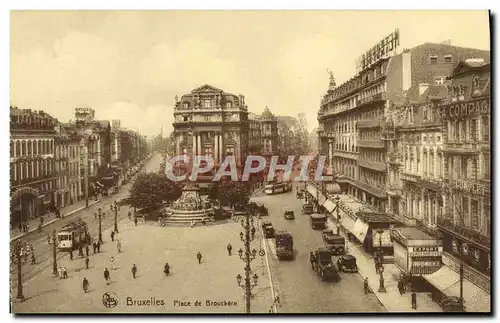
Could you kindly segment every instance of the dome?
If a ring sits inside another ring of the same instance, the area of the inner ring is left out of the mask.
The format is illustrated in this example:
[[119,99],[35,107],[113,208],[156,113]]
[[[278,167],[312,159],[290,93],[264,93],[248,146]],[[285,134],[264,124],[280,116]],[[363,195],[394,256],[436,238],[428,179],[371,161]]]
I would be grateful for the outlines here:
[[268,108],[267,105],[264,111],[261,116],[264,118],[273,118],[274,116]]

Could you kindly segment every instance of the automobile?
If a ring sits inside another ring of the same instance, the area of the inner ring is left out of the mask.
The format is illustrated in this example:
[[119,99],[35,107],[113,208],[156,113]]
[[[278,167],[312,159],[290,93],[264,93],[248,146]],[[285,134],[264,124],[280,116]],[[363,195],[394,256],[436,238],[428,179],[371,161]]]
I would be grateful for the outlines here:
[[284,213],[284,218],[288,220],[293,220],[295,219],[294,215],[294,211],[292,210],[285,210]]
[[439,305],[443,308],[444,312],[463,312],[464,310],[460,302],[460,298],[456,296],[451,296],[443,298],[440,302]]
[[273,226],[271,222],[269,221],[264,221],[262,224],[262,229],[264,233],[265,238],[274,238],[275,236],[275,231]]
[[337,262],[337,266],[339,271],[346,272],[351,272],[355,273],[358,272],[357,261],[356,263],[356,258],[352,255],[346,254],[348,255],[343,255],[338,257]]
[[309,203],[307,203],[303,205],[302,209],[302,213],[308,215],[312,214],[313,212],[313,205]]

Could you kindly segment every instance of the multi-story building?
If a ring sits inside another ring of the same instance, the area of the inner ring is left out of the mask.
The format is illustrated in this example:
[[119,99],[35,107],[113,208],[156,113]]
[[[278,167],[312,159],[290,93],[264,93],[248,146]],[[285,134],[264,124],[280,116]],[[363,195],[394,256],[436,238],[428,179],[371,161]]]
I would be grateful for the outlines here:
[[80,161],[80,143],[81,139],[79,135],[75,133],[68,133],[62,124],[58,123],[55,128],[56,129],[55,144],[55,168],[58,176],[57,185],[57,198],[55,201],[56,207],[64,207],[73,203],[74,203],[80,199],[81,192]]
[[121,121],[119,120],[112,120],[111,125],[111,132],[110,136],[111,142],[111,162],[113,162],[120,161],[121,153],[120,135],[121,125]]
[[249,153],[254,153],[252,154],[260,153],[262,149],[261,126],[261,116],[253,113],[248,113],[249,128],[248,126],[249,132],[248,136],[249,144]]
[[391,209],[386,210],[389,214],[402,222],[412,226],[417,226],[435,235],[437,220],[442,211],[444,201],[444,197],[441,191],[441,182],[443,178],[444,161],[442,152],[443,144],[441,132],[441,121],[438,104],[446,96],[446,87],[442,84],[432,86],[421,86],[418,97],[410,98],[411,103],[393,112],[398,115],[395,130],[396,139],[391,151],[388,151],[389,179],[389,185],[391,192],[398,192],[397,197],[389,196]]
[[466,278],[489,292],[490,288],[491,256],[491,144],[491,112],[490,85],[491,79],[490,64],[481,59],[461,61],[453,73],[446,100],[440,107],[442,130],[444,161],[445,212],[438,218],[437,225],[443,236],[443,263],[459,273],[461,260],[465,263],[464,274]]
[[11,195],[11,224],[16,225],[21,222],[25,223],[29,220],[44,214],[54,208],[57,188],[57,178],[54,155],[55,146],[54,142],[55,134],[54,127],[56,120],[48,114],[42,111],[33,111],[29,109],[20,109],[16,107],[10,107],[10,173]]
[[310,152],[313,153],[317,152],[319,149],[318,130],[318,128],[315,128],[310,132],[309,137],[309,142]]
[[279,145],[278,141],[279,136],[278,131],[278,123],[277,119],[270,110],[269,110],[267,105],[260,118],[261,133],[261,137],[263,150],[263,154],[268,155],[272,155],[278,152]]
[[489,60],[489,51],[485,51],[442,44],[426,43],[398,54],[396,50],[399,43],[399,35],[396,31],[363,56],[358,72],[352,79],[337,87],[332,74],[329,88],[321,103],[321,108],[318,114],[320,145],[321,153],[329,156],[330,162],[335,170],[343,175],[339,182],[345,191],[382,212],[395,209],[394,205],[400,197],[401,191],[392,189],[397,186],[396,176],[389,176],[387,151],[394,151],[395,132],[381,131],[390,126],[391,120],[389,119],[395,106],[407,105],[407,96],[420,91],[421,86],[442,85],[445,81],[446,76],[450,75],[459,60],[472,57],[481,57]]
[[180,100],[176,97],[175,101],[174,116],[175,120],[173,124],[175,135],[176,155],[189,154],[208,155],[213,157],[216,165],[220,164],[227,155],[233,155],[238,166],[242,166],[247,153],[248,145],[248,109],[243,95],[235,95],[209,85],[204,85],[182,96]]

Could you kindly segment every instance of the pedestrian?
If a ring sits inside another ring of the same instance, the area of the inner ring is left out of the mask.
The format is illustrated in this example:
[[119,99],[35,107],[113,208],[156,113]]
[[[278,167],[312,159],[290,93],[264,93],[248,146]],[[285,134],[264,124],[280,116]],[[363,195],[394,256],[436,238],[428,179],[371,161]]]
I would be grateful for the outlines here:
[[369,277],[366,277],[364,281],[364,292],[366,295],[369,291],[368,278]]
[[106,281],[106,284],[109,284],[110,277],[110,273],[107,268],[105,268],[104,273],[104,277]]
[[137,226],[138,221],[136,216],[134,219],[135,226]]
[[86,254],[87,258],[89,255],[89,246],[88,242],[85,246]]
[[89,269],[89,260],[88,255],[85,259],[85,263],[86,269]]
[[40,218],[41,225],[43,226],[44,222],[44,218],[42,215]]
[[129,209],[128,213],[128,217],[131,221],[131,212]]
[[136,278],[137,268],[135,264],[134,263],[132,269],[131,269],[134,280]]
[[111,239],[114,243],[114,239],[115,233],[114,231],[111,231]]
[[34,252],[32,252],[31,255],[31,264],[34,265],[36,264],[36,261]]
[[89,285],[89,283],[87,279],[86,278],[85,276],[82,283],[82,284],[84,292],[85,293],[87,293]]
[[198,250],[197,257],[199,264],[201,264],[202,258],[201,252],[199,251]]
[[230,241],[227,246],[228,255],[231,256],[232,248],[232,244],[231,246]]
[[62,267],[63,271],[63,279],[67,279],[68,277],[67,268],[64,266]]
[[117,249],[118,253],[121,253],[121,248],[122,246],[120,241],[118,239],[117,241]]
[[114,263],[115,259],[112,255],[110,258],[110,269],[113,270],[114,270]]
[[412,309],[417,309],[417,296],[414,290],[413,290],[411,295]]
[[73,250],[71,250],[69,251],[70,255],[70,260],[73,260]]
[[50,246],[51,243],[51,238],[50,233],[47,237],[47,241]]
[[97,249],[97,245],[96,241],[93,241],[92,245],[93,247],[93,253],[95,254]]
[[101,244],[100,241],[97,241],[96,248],[97,248],[97,252],[100,253],[100,248]]
[[169,262],[167,262],[164,267],[164,272],[167,277],[169,275],[170,267],[168,263]]
[[400,295],[403,295],[404,289],[403,283],[402,280],[399,280],[397,285]]

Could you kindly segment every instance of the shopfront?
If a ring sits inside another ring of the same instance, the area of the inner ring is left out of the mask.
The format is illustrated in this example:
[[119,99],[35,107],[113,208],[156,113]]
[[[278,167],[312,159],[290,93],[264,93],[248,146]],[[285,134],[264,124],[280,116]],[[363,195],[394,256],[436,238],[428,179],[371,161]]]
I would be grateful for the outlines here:
[[394,251],[390,232],[392,228],[401,226],[401,223],[384,213],[370,212],[356,212],[357,219],[352,230],[353,235],[359,242],[363,244],[364,251],[368,253],[382,252],[384,256],[392,256]]
[[397,267],[405,273],[409,275],[422,275],[431,274],[437,271],[441,268],[442,264],[441,258],[443,249],[441,240],[432,237],[414,227],[403,227],[393,229],[390,234],[393,242],[394,250],[394,262]]

